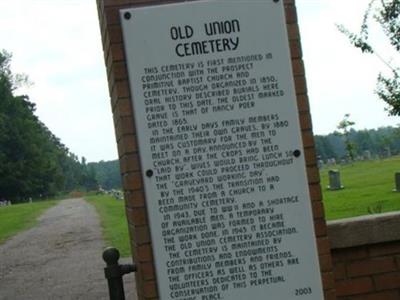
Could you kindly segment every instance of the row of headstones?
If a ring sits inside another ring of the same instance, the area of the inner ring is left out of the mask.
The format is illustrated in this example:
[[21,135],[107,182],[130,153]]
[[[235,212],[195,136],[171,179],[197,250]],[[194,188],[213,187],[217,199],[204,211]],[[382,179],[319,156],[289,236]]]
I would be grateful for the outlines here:
[[[340,174],[339,170],[329,170],[328,174],[329,176],[329,184],[328,189],[331,190],[339,190],[344,188],[344,187],[341,183]],[[394,178],[395,176],[395,189],[393,189],[393,191],[398,192],[400,192],[400,172],[396,172]]]
[[118,200],[123,200],[123,193],[121,191],[112,189],[113,190],[108,190],[100,189],[100,192],[106,194],[110,195],[112,196]]
[[[386,148],[382,155],[377,155],[373,156],[369,150],[365,150],[362,156],[357,156],[354,161],[361,161],[377,159],[388,158],[392,156],[390,148]],[[329,158],[325,161],[321,160],[323,159],[318,159],[318,167],[321,168],[326,165],[328,166],[332,166],[338,164],[338,163],[343,165],[351,163],[351,160],[347,159],[342,159],[338,162],[335,158]]]
[[3,206],[8,206],[12,205],[11,201],[7,200],[4,200],[0,201],[0,207]]

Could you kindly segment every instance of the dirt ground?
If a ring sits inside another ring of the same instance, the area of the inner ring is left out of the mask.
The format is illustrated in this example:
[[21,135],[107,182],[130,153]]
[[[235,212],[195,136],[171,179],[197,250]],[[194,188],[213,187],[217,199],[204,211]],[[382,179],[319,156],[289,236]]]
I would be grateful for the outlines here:
[[[107,283],[103,271],[105,264],[102,258],[102,252],[104,248],[98,217],[94,208],[81,199],[64,200],[41,216],[39,224],[33,228],[17,235],[10,239],[0,246],[0,300],[19,299],[23,300],[34,299],[42,300],[47,299],[109,299]],[[126,299],[137,299],[134,295],[134,274],[124,275]],[[125,259],[121,263],[130,261]]]

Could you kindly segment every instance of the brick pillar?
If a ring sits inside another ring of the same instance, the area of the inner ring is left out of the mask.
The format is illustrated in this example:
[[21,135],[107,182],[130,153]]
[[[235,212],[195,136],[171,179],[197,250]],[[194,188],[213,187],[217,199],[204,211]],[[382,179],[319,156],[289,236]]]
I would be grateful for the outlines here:
[[286,0],[286,18],[293,73],[294,77],[299,116],[305,155],[309,188],[312,204],[315,232],[317,239],[317,243],[323,286],[326,300],[336,299],[335,286],[331,254],[330,243],[327,234],[327,229],[322,199],[319,172],[316,159],[316,152],[313,135],[312,126],[307,89],[303,59],[302,58],[301,41],[298,24],[296,9],[294,0]]
[[[139,299],[157,299],[157,291],[150,238],[147,216],[138,156],[136,133],[133,116],[124,51],[122,41],[122,34],[119,17],[119,9],[149,1],[97,0],[101,33],[108,80],[115,131],[119,157],[121,174],[124,192],[125,204],[131,243],[131,252],[138,269],[136,276],[136,286]],[[124,287],[128,289],[133,287]]]
[[[128,80],[119,15],[119,10],[123,8],[172,2],[167,0],[97,0],[99,19],[111,101],[122,178],[131,243],[132,256],[139,270],[136,275],[137,291],[140,300],[145,299],[157,299],[156,275],[154,269],[152,250],[147,217],[146,202],[144,196],[141,175],[141,169],[138,157],[137,143]],[[286,8],[286,18],[294,77],[306,162],[310,193],[311,196],[323,286],[326,300],[336,300],[329,241],[328,239],[320,186],[320,180],[317,165],[305,75],[295,3],[295,0],[284,0]]]

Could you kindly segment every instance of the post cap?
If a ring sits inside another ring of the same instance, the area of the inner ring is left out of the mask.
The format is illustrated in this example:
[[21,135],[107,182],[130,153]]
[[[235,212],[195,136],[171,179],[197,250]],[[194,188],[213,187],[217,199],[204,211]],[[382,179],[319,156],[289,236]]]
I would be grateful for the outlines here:
[[103,252],[103,259],[106,263],[107,265],[111,265],[118,264],[118,261],[120,257],[120,253],[119,253],[118,249],[117,249],[113,247],[107,247]]

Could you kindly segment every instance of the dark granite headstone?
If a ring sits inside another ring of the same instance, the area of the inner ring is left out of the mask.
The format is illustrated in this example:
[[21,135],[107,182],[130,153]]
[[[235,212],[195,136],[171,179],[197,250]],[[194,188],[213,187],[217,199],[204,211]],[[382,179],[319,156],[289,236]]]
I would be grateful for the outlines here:
[[340,174],[339,170],[329,170],[328,172],[329,180],[329,184],[328,189],[331,190],[337,190],[345,188],[341,185]]
[[396,192],[400,192],[400,172],[396,172],[395,175],[395,187],[394,191]]

